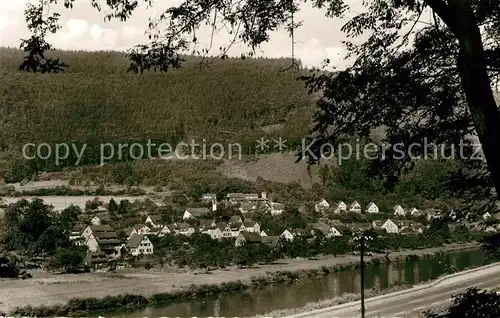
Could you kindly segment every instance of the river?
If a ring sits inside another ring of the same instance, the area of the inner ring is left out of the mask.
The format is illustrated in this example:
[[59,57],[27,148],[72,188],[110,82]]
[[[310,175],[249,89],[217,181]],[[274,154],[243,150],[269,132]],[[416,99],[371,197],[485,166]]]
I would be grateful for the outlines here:
[[[318,279],[306,279],[291,283],[269,286],[256,290],[251,290],[237,294],[229,294],[172,304],[160,307],[150,307],[137,310],[116,312],[104,314],[104,316],[126,318],[139,317],[251,317],[271,312],[276,310],[302,307],[308,303],[336,297],[349,293],[360,293],[360,278],[359,269],[350,269],[337,273],[333,273]],[[478,249],[468,251],[452,252],[441,255],[429,256],[416,260],[410,260],[366,266],[366,289],[374,288],[387,289],[400,283],[415,284],[435,279],[446,273],[446,267],[454,267],[460,270],[487,264],[484,253]]]

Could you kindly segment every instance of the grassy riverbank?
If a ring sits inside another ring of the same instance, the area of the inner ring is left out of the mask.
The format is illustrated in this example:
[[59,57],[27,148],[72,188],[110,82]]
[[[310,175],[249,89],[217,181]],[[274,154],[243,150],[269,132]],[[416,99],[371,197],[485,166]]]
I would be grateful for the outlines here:
[[[263,315],[259,315],[256,317],[284,317],[311,311],[348,303],[357,301],[361,299],[360,294],[348,293],[336,298],[326,299],[317,302],[313,302],[309,303],[302,307],[298,308],[293,308],[287,309],[277,310],[267,313]],[[405,284],[401,284],[383,290],[377,289],[371,289],[365,291],[365,298],[369,298],[388,294],[408,289],[414,287],[414,285]],[[425,282],[424,284],[429,282]]]
[[[118,271],[114,273],[93,273],[77,275],[44,275],[35,272],[32,280],[0,280],[0,290],[2,300],[0,311],[19,316],[49,316],[80,315],[91,312],[129,307],[136,308],[152,305],[165,305],[175,302],[222,293],[235,292],[267,285],[309,278],[321,277],[335,271],[343,271],[359,265],[359,257],[347,256],[326,257],[315,260],[291,260],[273,265],[261,265],[257,268],[241,269],[234,267],[205,274],[166,268],[147,271],[138,269]],[[368,263],[390,262],[412,257],[420,257],[437,253],[473,249],[478,247],[475,243],[449,245],[439,248],[394,252],[389,255],[378,255],[367,259]]]

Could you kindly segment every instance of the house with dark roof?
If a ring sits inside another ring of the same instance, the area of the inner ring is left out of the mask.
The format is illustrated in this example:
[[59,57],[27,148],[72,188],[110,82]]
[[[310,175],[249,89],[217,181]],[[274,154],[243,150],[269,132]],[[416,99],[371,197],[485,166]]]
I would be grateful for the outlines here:
[[319,232],[326,237],[329,238],[337,236],[342,236],[342,232],[341,234],[336,228],[330,226],[330,225],[323,223],[319,222],[317,223],[313,223],[309,224],[307,228],[310,232],[311,234],[317,236],[315,235]]
[[229,227],[231,231],[231,236],[232,238],[236,238],[239,234],[241,232],[246,230],[244,223],[243,222],[241,223],[232,223],[228,224]]
[[102,225],[109,224],[113,223],[112,219],[109,216],[107,212],[102,212],[104,213],[97,213],[91,220],[91,224],[94,225]]
[[256,193],[227,193],[226,198],[227,202],[231,205],[241,204],[241,203],[250,201],[254,201],[259,199],[259,195]]
[[221,228],[217,226],[214,227],[208,228],[207,228],[201,231],[201,233],[209,235],[212,239],[217,240],[221,239],[223,236],[223,230],[221,230]]
[[322,198],[319,202],[315,204],[315,211],[318,212],[322,212],[330,208],[330,204],[329,203],[326,199]]
[[422,212],[417,209],[418,208],[413,207],[409,209],[409,212],[410,216],[415,217],[419,217],[423,215]]
[[345,224],[339,220],[328,220],[327,223],[339,233],[342,235],[340,236],[350,236],[352,233],[352,229],[346,224]]
[[162,237],[168,234],[175,234],[177,233],[177,229],[175,224],[169,224],[162,226],[157,234],[160,237]]
[[183,235],[190,236],[196,232],[196,228],[193,226],[185,222],[184,222],[177,224],[176,229],[177,233]]
[[137,235],[132,235],[129,239],[126,245],[127,250],[130,254],[134,256],[145,255],[153,254],[154,247],[150,240],[148,238],[146,234],[135,234]]
[[279,248],[282,242],[280,236],[261,236],[262,242],[272,248]]
[[232,231],[230,225],[224,222],[218,222],[216,226],[221,232],[221,238],[223,238],[228,239],[233,237]]
[[191,207],[187,207],[183,215],[183,219],[185,220],[195,218],[200,218],[204,216],[205,216],[211,212],[210,209],[204,207],[198,208]]
[[216,225],[215,221],[212,219],[200,219],[199,222],[199,227],[200,231],[204,231],[215,227]]
[[401,235],[414,235],[418,234],[418,232],[412,228],[410,227],[406,227],[408,228],[404,228],[398,233]]
[[133,235],[138,234],[136,230],[132,227],[128,227],[130,228],[126,228],[122,231],[130,238]]
[[400,229],[398,225],[391,220],[389,219],[388,219],[384,221],[382,220],[376,220],[372,222],[372,227],[375,229],[382,229],[386,231],[388,233],[392,233],[396,234],[399,233]]
[[241,216],[237,215],[234,215],[230,217],[229,222],[230,223],[241,223],[243,222],[243,218],[242,220]]
[[415,222],[411,220],[398,220],[396,222],[399,228],[399,230],[401,230],[405,228],[411,227]]
[[91,234],[99,232],[115,232],[115,230],[109,225],[89,225],[85,227],[85,228],[81,233],[81,235],[85,241],[89,238]]
[[339,225],[332,225],[332,227],[336,233],[338,233],[341,235],[335,235],[338,236],[348,236],[352,235],[352,231],[347,225],[343,224]]
[[271,215],[280,215],[284,212],[285,206],[284,204],[275,202],[272,202],[269,204],[270,208]]
[[411,228],[420,234],[421,234],[426,230],[426,226],[420,223],[416,222],[411,224]]
[[248,232],[253,232],[260,233],[260,226],[258,222],[251,220],[244,220],[243,225],[245,229],[244,230]]
[[333,206],[334,207],[334,211],[332,211],[336,214],[338,214],[342,212],[346,212],[348,207],[346,203],[342,201],[337,201],[339,202],[335,202]]
[[280,236],[281,238],[289,241],[293,241],[295,238],[299,237],[303,237],[308,238],[312,236],[310,233],[303,229],[293,229],[289,230],[287,229],[283,231],[283,232]]
[[206,203],[210,203],[215,200],[217,200],[216,194],[210,193],[206,193],[201,196],[201,201]]
[[84,245],[85,241],[84,237],[82,235],[86,227],[87,226],[81,223],[78,223],[74,225],[71,231],[69,236],[69,240],[73,242],[75,245],[80,246]]
[[259,233],[242,231],[239,234],[236,238],[235,242],[235,246],[237,247],[249,244],[258,244],[262,243],[262,238]]
[[135,224],[132,228],[136,230],[137,234],[146,234],[150,232],[151,230],[151,228],[149,226],[141,224]]
[[92,252],[88,251],[84,259],[84,265],[88,266],[94,269],[104,267],[109,265],[110,260],[106,255],[104,252]]
[[[107,255],[112,256],[116,258],[120,256],[120,250],[123,245],[117,234],[113,229],[109,230],[106,228],[102,229],[103,226],[90,226],[86,228],[94,228],[91,233],[86,240],[85,244],[90,252],[103,252]],[[102,227],[97,229],[96,227]]]
[[350,226],[351,231],[355,232],[364,231],[368,231],[372,229],[372,224],[368,223],[352,223]]
[[148,215],[147,220],[146,218],[145,224],[146,224],[154,228],[158,227],[162,227],[164,224],[161,215]]
[[405,210],[402,206],[398,204],[393,207],[393,212],[395,216],[404,216],[406,215],[406,211]]
[[352,202],[348,207],[348,211],[351,212],[357,213],[361,213],[361,205],[356,201]]

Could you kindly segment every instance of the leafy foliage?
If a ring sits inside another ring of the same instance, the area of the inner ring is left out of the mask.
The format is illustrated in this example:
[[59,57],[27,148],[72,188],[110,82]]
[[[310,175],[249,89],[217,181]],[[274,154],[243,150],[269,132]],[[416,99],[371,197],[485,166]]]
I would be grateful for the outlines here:
[[500,316],[500,296],[494,291],[486,291],[475,288],[470,288],[465,292],[454,296],[451,304],[444,313],[437,313],[427,312],[425,317],[432,318],[474,318],[478,317],[491,318]]
[[70,248],[62,248],[58,250],[54,256],[50,261],[47,267],[50,270],[62,270],[66,273],[72,273],[77,271],[82,268],[86,252],[86,249],[82,247],[72,247]]
[[[23,256],[29,256],[54,257],[54,264],[62,264],[64,259],[68,260],[71,259],[77,260],[76,255],[71,253],[75,252],[69,240],[69,234],[81,211],[72,206],[63,211],[59,214],[54,212],[51,207],[43,203],[41,199],[35,198],[30,202],[23,200],[19,201],[8,206],[1,224],[1,231],[0,244],[3,249],[7,251],[15,252]],[[72,264],[67,264],[66,270]]]

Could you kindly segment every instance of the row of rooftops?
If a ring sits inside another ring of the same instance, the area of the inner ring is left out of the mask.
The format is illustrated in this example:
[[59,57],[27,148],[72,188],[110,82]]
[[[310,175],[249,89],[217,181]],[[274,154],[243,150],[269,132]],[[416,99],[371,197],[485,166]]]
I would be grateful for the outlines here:
[[[243,219],[238,216],[232,216],[228,222],[219,222],[217,223],[210,219],[199,219],[199,225],[192,225],[186,222],[175,222],[170,224],[162,225],[156,227],[143,224],[136,224],[133,226],[124,230],[127,235],[131,234],[134,229],[138,231],[147,226],[149,230],[152,233],[160,231],[165,226],[173,232],[177,230],[187,230],[191,228],[195,230],[203,230],[213,228],[218,228],[222,230],[229,226],[229,227],[234,229],[244,227],[249,228],[254,226],[258,223],[248,218]],[[103,224],[99,225],[89,225],[93,232],[97,238],[110,238],[117,237],[116,231],[108,224]],[[77,223],[72,230],[76,235],[77,232],[81,232],[88,226],[82,223]],[[162,222],[161,216],[156,215],[152,215],[148,217],[154,220],[157,224],[161,224]]]
[[[357,201],[355,201],[351,202],[353,203],[347,204],[343,201],[337,201],[332,204],[335,208],[340,208],[345,206],[346,210],[361,209],[361,204]],[[322,207],[327,208],[331,206],[329,202],[326,199],[322,198],[318,203],[317,201],[316,207]],[[438,209],[435,209],[431,208],[424,211],[427,213],[441,213],[442,211]],[[397,204],[393,206],[393,210],[396,210],[401,209],[405,210],[405,209],[402,205],[398,204]],[[418,208],[414,207],[412,207],[407,210],[410,212],[420,212]],[[371,202],[367,204],[366,209],[368,209],[373,206],[377,207],[377,205],[373,202]]]
[[[125,234],[130,235],[134,230],[138,231],[147,226],[148,230],[151,234],[161,231],[164,227],[168,228],[169,232],[186,231],[190,229],[197,231],[204,231],[217,228],[223,231],[228,228],[235,230],[243,228],[252,228],[258,223],[249,218],[243,218],[237,215],[231,216],[228,222],[216,222],[212,219],[200,218],[197,225],[192,225],[186,222],[179,222],[163,225],[161,216],[157,215],[149,215],[147,219],[154,222],[155,226],[144,224],[137,224],[132,227],[125,229]],[[347,224],[343,223],[338,220],[331,220],[322,218],[319,222],[313,223],[309,225],[325,231],[330,230],[326,227],[334,227],[340,232],[347,232],[353,229],[362,230],[368,230],[374,226],[379,227],[383,225],[387,220],[376,220],[371,223],[353,223]],[[116,232],[108,225],[95,225],[90,226],[99,238],[112,238],[116,236]],[[400,227],[407,227],[412,224],[416,227],[424,227],[419,223],[408,220],[394,220],[393,222]],[[73,230],[74,232],[79,231],[83,231],[86,225],[77,224]]]
[[244,238],[244,240],[248,243],[263,243],[271,247],[276,247],[278,244],[280,240],[280,236],[262,236],[261,234],[254,232],[248,232],[242,231],[239,235]]

